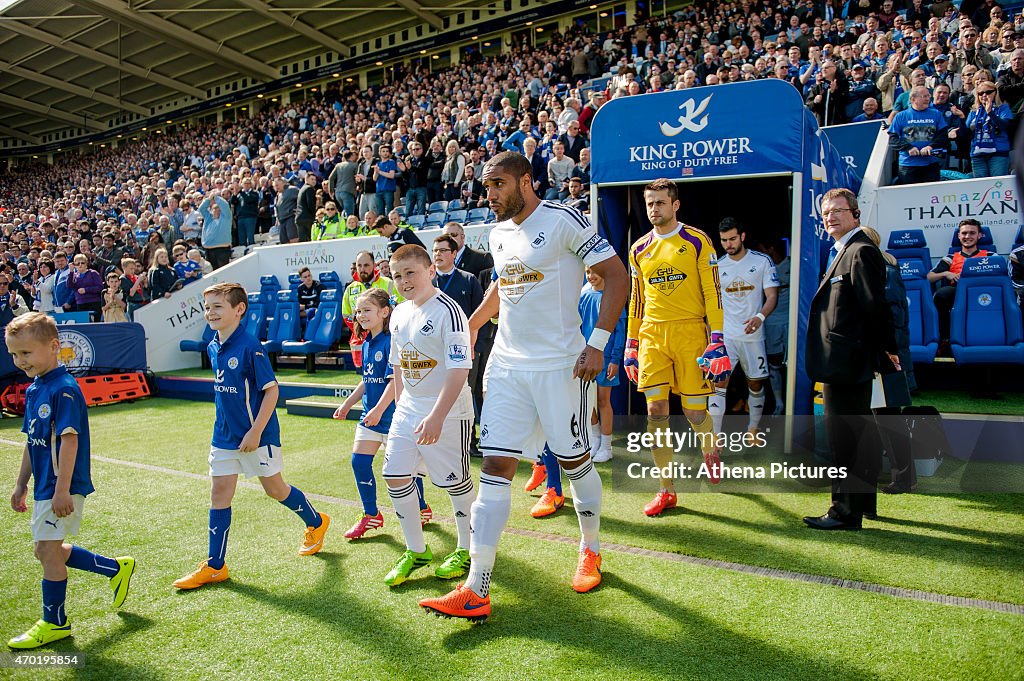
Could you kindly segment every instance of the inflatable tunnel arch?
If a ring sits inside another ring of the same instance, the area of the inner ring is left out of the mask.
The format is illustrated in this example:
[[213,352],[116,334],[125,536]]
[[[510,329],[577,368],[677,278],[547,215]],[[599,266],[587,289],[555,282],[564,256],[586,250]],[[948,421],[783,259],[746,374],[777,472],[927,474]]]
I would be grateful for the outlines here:
[[[786,238],[790,246],[791,276],[786,409],[788,414],[811,414],[813,387],[804,370],[804,331],[828,241],[820,220],[820,198],[828,189],[842,187],[858,192],[860,182],[818,126],[796,89],[782,81],[772,79],[616,98],[601,107],[591,126],[593,156],[591,201],[600,229],[620,254],[625,254],[630,243],[651,229],[642,202],[642,185],[660,177],[676,181],[681,200],[680,219],[707,232],[717,244],[717,222],[727,214],[744,221],[754,241],[760,237]],[[629,401],[624,389],[617,397],[620,405]]]

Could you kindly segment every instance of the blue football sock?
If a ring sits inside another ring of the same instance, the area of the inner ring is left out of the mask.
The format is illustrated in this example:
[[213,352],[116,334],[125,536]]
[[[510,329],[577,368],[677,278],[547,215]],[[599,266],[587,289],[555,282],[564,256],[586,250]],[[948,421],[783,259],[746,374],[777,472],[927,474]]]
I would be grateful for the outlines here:
[[418,493],[419,504],[420,510],[426,509],[428,506],[424,494],[424,484],[422,476],[414,478]]
[[561,471],[560,466],[557,459],[548,446],[545,444],[544,450],[540,457],[545,467],[547,475],[547,487],[555,489],[557,495],[562,496]]
[[58,626],[65,626],[67,621],[65,610],[65,605],[67,585],[67,580],[54,581],[42,579],[43,620]]
[[363,506],[364,513],[371,516],[376,516],[379,512],[377,504],[377,489],[372,467],[373,455],[352,453],[351,463],[357,485],[357,490]]
[[318,512],[317,513],[305,496],[299,489],[292,486],[288,497],[280,503],[292,510],[304,521],[307,527],[312,527],[317,528],[322,524],[322,520]]
[[209,543],[208,566],[214,569],[219,569],[223,567],[231,521],[232,512],[230,507],[223,509],[210,509],[209,516]]
[[96,554],[78,546],[72,546],[70,555],[66,562],[67,567],[85,571],[93,572],[104,576],[110,578],[117,574],[121,568],[115,559]]

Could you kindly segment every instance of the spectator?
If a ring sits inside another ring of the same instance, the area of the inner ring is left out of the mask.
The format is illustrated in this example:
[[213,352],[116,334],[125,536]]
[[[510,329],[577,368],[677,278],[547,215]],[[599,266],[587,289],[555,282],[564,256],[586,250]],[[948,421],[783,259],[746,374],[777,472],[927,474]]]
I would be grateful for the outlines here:
[[39,264],[34,288],[35,292],[35,299],[34,310],[49,314],[58,310],[55,301],[54,288],[56,281],[55,267],[53,261],[47,260],[42,260]]
[[979,69],[991,69],[994,64],[994,60],[990,52],[984,47],[978,44],[978,30],[972,26],[965,28],[961,28],[959,44],[951,56],[950,70],[956,73],[960,73],[966,65],[972,65]]
[[537,148],[537,143],[535,139],[531,138],[524,141],[524,155],[531,164],[534,190],[539,198],[543,198],[548,190],[548,180],[547,163],[536,150]]
[[101,296],[104,286],[102,277],[95,270],[90,269],[88,259],[84,254],[78,253],[74,259],[74,269],[68,277],[68,286],[73,291],[74,301],[73,310],[77,312],[89,312],[91,321],[97,321],[101,318],[102,308]]
[[390,252],[393,252],[399,247],[405,244],[415,244],[423,246],[422,242],[413,232],[411,228],[400,229],[389,221],[386,216],[380,216],[375,221],[372,228],[381,236],[388,239],[388,248]]
[[120,276],[115,272],[110,272],[106,277],[106,288],[103,293],[102,320],[104,323],[113,322],[127,322],[128,318],[126,314],[126,302],[120,284]]
[[471,209],[475,207],[486,207],[488,203],[485,189],[480,181],[475,178],[475,172],[473,164],[467,164],[464,171],[463,181],[461,187],[461,198],[466,208]]
[[123,254],[122,250],[116,247],[113,233],[107,232],[102,235],[102,245],[96,254],[95,259],[95,265],[99,271],[106,272],[111,268],[119,268]]
[[348,149],[342,156],[342,162],[333,166],[327,181],[328,192],[342,208],[345,216],[356,214],[356,174],[358,166],[356,162],[356,154],[354,150]]
[[910,75],[910,87],[904,92],[897,97],[893,105],[893,114],[907,110],[910,106],[910,95],[913,89],[919,87],[926,87],[926,78],[925,71],[920,68],[915,68]]
[[386,145],[381,145],[379,152],[380,157],[373,167],[372,175],[375,182],[374,186],[377,211],[382,214],[388,213],[394,207],[395,193],[397,186],[396,179],[398,172],[398,165],[392,157],[392,150]]
[[561,202],[578,210],[583,213],[589,213],[589,201],[588,197],[583,195],[583,186],[579,177],[572,177],[568,182],[568,190],[567,195]]
[[184,282],[170,266],[169,257],[165,249],[160,249],[155,252],[151,266],[148,273],[151,300],[155,301],[162,299],[170,298],[172,293],[183,286]]
[[969,258],[989,256],[989,252],[978,248],[977,244],[981,235],[981,226],[979,221],[973,218],[968,218],[961,221],[957,231],[961,247],[959,252],[946,256],[926,275],[928,281],[939,285],[933,297],[939,318],[940,352],[944,356],[949,356],[950,314],[955,300],[956,288],[965,260]]
[[478,277],[481,271],[488,268],[493,268],[493,258],[489,252],[477,250],[465,245],[465,230],[459,222],[448,222],[443,229],[443,233],[453,238],[456,243],[456,250],[453,256],[455,267]]
[[865,99],[862,105],[862,113],[853,118],[852,122],[856,123],[861,122],[875,120],[881,120],[885,117],[880,113],[877,100],[869,97],[870,98]]
[[57,250],[54,254],[53,259],[55,271],[55,277],[53,289],[54,302],[57,311],[70,311],[73,301],[73,293],[68,287],[67,281],[71,270],[67,256],[63,251]]
[[276,194],[275,205],[275,215],[279,232],[279,240],[281,244],[298,242],[298,232],[295,220],[299,192],[298,188],[291,186],[283,177],[277,177],[274,182],[274,189]]
[[139,263],[134,259],[125,257],[122,261],[122,268],[123,274],[120,279],[121,290],[126,304],[127,317],[130,321],[134,321],[134,312],[148,302],[148,278],[144,271],[140,275]]
[[235,215],[237,223],[239,245],[245,247],[246,253],[255,243],[255,235],[261,198],[260,193],[255,190],[251,177],[247,177],[242,180],[241,190],[237,195],[237,211]]
[[173,268],[177,276],[185,285],[199,280],[203,275],[201,264],[188,258],[187,247],[182,244],[178,244],[173,247],[172,252],[174,263]]
[[308,242],[312,240],[312,228],[316,218],[316,207],[317,177],[311,172],[307,172],[303,180],[303,184],[298,193],[295,211],[295,223],[299,242]]
[[1022,102],[1024,102],[1024,49],[1016,49],[1010,59],[1010,68],[1002,73],[997,82],[1000,99],[1009,106],[1013,113],[1019,114],[1022,108]]
[[179,231],[184,240],[199,243],[201,232],[200,214],[193,207],[190,201],[186,200],[182,200],[180,204],[180,210],[182,214],[182,223]]
[[866,69],[861,63],[855,63],[850,70],[850,78],[848,82],[848,97],[845,109],[845,120],[852,121],[858,117],[864,110],[864,100],[871,99],[875,101],[874,108],[877,112],[877,101],[882,95],[874,81],[866,77]]
[[446,157],[442,172],[443,200],[450,201],[460,198],[461,192],[461,182],[464,175],[466,160],[459,146],[458,142],[453,139],[448,141],[445,149]]
[[403,300],[391,280],[377,269],[371,253],[365,250],[357,253],[354,265],[354,280],[347,285],[343,293],[342,308],[342,313],[345,319],[351,323],[354,319],[354,312],[357,300],[361,294],[370,288],[378,288],[383,290],[396,300],[395,305]]
[[589,141],[586,135],[580,132],[578,120],[574,120],[569,123],[565,132],[558,139],[564,146],[566,156],[572,159],[574,163],[579,163],[580,157],[580,152],[585,148],[589,146]]
[[941,114],[930,106],[930,94],[925,86],[917,86],[911,91],[910,108],[895,115],[889,128],[890,147],[899,152],[899,176],[896,184],[910,184],[935,181],[939,181],[940,160],[947,146],[946,124]]
[[30,311],[29,309],[15,292],[10,290],[6,272],[0,275],[0,328],[5,327],[15,317],[26,313]]
[[[231,209],[227,201],[214,191],[209,198],[205,199],[198,209],[203,218],[203,224],[201,236],[201,243],[214,269],[218,269],[227,264],[230,260],[232,217]],[[166,258],[166,249],[163,250]]]
[[910,68],[905,65],[903,53],[899,52],[890,56],[887,63],[887,70],[878,77],[876,84],[882,94],[881,106],[883,112],[887,113],[893,110],[897,98],[905,92],[909,91],[911,87],[910,79],[912,72]]
[[203,277],[212,273],[213,269],[212,265],[207,260],[203,258],[199,249],[193,248],[188,250],[187,254],[189,261],[198,264]]
[[[970,151],[973,177],[980,178],[1004,175],[1009,174],[1009,155],[1010,145],[1009,130],[1013,120],[1013,114],[1008,105],[999,101],[999,95],[995,86],[985,81],[977,89],[975,106],[967,118],[966,127],[971,135]],[[1024,51],[1022,51],[1022,62],[1024,62]]]
[[423,154],[423,146],[418,142],[414,141],[409,144],[410,155],[397,164],[407,182],[406,201],[407,215],[426,215],[427,195],[427,174],[430,167]]
[[443,169],[446,162],[446,157],[442,145],[441,140],[435,137],[431,137],[429,151],[425,156],[427,164],[427,203],[430,204],[443,199],[443,183],[442,179]]

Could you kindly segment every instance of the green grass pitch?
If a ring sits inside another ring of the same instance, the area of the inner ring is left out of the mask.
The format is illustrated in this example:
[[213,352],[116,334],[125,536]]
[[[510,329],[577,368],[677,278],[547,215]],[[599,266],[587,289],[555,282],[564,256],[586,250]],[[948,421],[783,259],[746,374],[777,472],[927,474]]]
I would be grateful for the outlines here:
[[[988,679],[1022,678],[1024,617],[972,607],[958,607],[719,569],[606,548],[603,586],[582,596],[569,589],[575,558],[576,523],[570,501],[558,515],[539,521],[528,516],[535,497],[522,492],[526,463],[514,484],[511,527],[540,533],[503,535],[492,589],[493,617],[480,627],[420,613],[416,600],[452,588],[423,569],[394,591],[381,582],[403,547],[395,516],[385,511],[386,527],[368,539],[350,544],[340,536],[359,514],[349,463],[354,424],[280,415],[287,481],[310,493],[332,498],[313,502],[335,519],[322,552],[313,558],[296,555],[303,529],[295,515],[250,486],[239,486],[227,558],[232,580],[193,592],[177,593],[170,584],[205,556],[209,482],[205,477],[213,404],[154,399],[91,410],[96,493],[89,498],[78,544],[108,555],[133,554],[140,563],[124,609],[112,612],[106,579],[71,570],[66,606],[75,636],[40,650],[86,653],[85,668],[61,671],[0,669],[1,678],[168,679],[248,678],[464,679]],[[681,496],[682,511],[649,520],[639,510],[650,494],[623,493],[607,486],[601,536],[605,543],[1014,604],[1024,604],[1024,499],[1015,495],[907,495],[879,498],[883,521],[860,533],[817,533],[803,528],[799,518],[827,507],[826,493],[755,495],[702,494]],[[41,568],[32,556],[29,518],[7,510],[0,514],[0,607],[4,640],[24,630],[39,617]],[[0,421],[0,475],[12,486],[21,454],[20,419]],[[437,557],[455,546],[454,524],[442,521],[428,526],[427,539]],[[427,497],[438,516],[451,514],[446,496],[428,485]],[[840,617],[851,624],[841,631],[834,623]]]

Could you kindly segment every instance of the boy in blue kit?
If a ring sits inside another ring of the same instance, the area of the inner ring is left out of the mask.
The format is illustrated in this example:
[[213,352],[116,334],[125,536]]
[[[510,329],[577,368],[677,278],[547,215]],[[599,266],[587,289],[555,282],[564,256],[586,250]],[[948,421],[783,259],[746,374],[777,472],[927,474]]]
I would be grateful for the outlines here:
[[6,326],[6,343],[15,365],[34,380],[26,392],[26,408],[23,427],[27,440],[11,502],[14,512],[27,512],[26,495],[30,476],[34,478],[32,526],[35,555],[43,567],[42,593],[43,617],[26,632],[10,640],[7,645],[15,649],[31,649],[68,637],[72,632],[65,611],[67,567],[97,573],[109,578],[114,595],[114,607],[120,607],[126,599],[136,560],[130,557],[110,558],[64,542],[66,535],[76,535],[82,518],[85,497],[94,491],[90,474],[90,441],[85,399],[76,381],[58,361],[60,348],[56,323],[43,313],[31,312],[16,318]]
[[[613,413],[610,400],[611,389],[619,384],[618,374],[623,358],[626,336],[626,312],[623,311],[606,346],[604,354],[604,369],[597,377],[597,405],[592,418],[592,427],[598,426],[598,432],[594,433],[592,441],[598,442],[591,459],[596,463],[609,461],[612,457],[611,445]],[[596,325],[605,283],[603,278],[588,267],[586,273],[588,283],[582,288],[579,309],[582,321],[582,330],[584,337],[588,337]]]
[[174,263],[173,268],[178,277],[188,284],[199,280],[203,274],[201,264],[188,258],[187,253],[187,248],[179,244],[173,248]]
[[207,348],[215,378],[215,421],[209,460],[212,485],[209,519],[209,555],[194,572],[174,582],[176,589],[191,589],[228,579],[229,573],[224,559],[231,520],[231,505],[239,473],[249,477],[258,476],[266,493],[296,513],[307,526],[299,555],[312,555],[320,551],[331,518],[314,509],[301,491],[285,483],[281,474],[283,467],[280,443],[280,430],[275,410],[279,389],[268,358],[259,341],[245,331],[241,323],[247,309],[247,297],[244,288],[237,283],[221,282],[203,291],[206,321],[217,334]]

